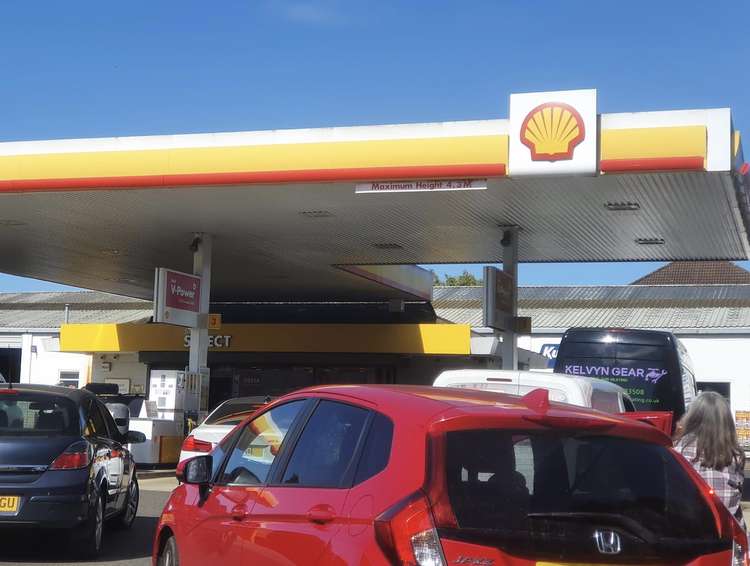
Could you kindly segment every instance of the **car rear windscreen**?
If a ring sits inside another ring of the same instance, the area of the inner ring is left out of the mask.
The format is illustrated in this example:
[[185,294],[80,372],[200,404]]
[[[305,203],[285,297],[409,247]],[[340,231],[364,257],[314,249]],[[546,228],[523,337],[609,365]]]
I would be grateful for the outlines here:
[[218,407],[213,413],[209,415],[204,424],[209,425],[229,425],[233,426],[240,423],[247,415],[263,405],[263,402],[237,401],[228,401]]
[[[719,540],[711,510],[690,478],[669,450],[665,447],[617,437],[543,431],[516,432],[490,429],[451,432],[447,434],[446,468],[448,493],[459,527],[442,534],[480,544],[489,544],[513,554],[541,558],[604,562],[653,561],[680,559],[722,549],[726,542]],[[595,535],[598,530],[616,532],[622,541],[622,552],[614,556],[605,555],[596,546]]]
[[0,394],[0,435],[32,435],[51,436],[66,435],[76,436],[81,434],[79,415],[75,404],[68,398],[37,392],[20,391]]

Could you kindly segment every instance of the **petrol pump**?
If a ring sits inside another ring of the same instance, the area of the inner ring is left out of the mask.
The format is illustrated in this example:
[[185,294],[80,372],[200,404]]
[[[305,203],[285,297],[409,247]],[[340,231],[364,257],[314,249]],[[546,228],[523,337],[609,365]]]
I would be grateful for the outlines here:
[[174,463],[178,460],[180,447],[184,438],[194,426],[197,426],[200,415],[201,391],[201,373],[176,370],[151,370],[149,378],[149,394],[137,418],[131,420],[131,428],[144,433],[147,439],[145,443],[133,447],[134,457],[139,464],[165,464]]

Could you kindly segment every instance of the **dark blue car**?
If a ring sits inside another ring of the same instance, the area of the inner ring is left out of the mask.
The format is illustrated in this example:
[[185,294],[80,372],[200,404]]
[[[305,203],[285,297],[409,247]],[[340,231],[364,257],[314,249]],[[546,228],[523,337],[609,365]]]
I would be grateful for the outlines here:
[[70,530],[72,548],[82,555],[93,556],[101,551],[103,523],[107,520],[125,529],[131,526],[137,513],[139,494],[134,459],[125,445],[146,440],[142,433],[135,432],[121,433],[104,404],[88,391],[45,386],[0,384],[0,531],[15,527],[37,527]]

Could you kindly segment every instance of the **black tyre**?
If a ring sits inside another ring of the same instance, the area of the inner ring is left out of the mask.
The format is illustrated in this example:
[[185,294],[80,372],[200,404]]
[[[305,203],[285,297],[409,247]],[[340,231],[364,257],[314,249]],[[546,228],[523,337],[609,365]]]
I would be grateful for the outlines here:
[[122,529],[127,529],[131,528],[137,515],[140,494],[138,482],[136,477],[133,477],[129,485],[123,510],[113,519],[112,524],[116,527]]
[[99,555],[102,549],[103,543],[104,517],[104,502],[100,494],[89,512],[89,516],[86,522],[80,527],[79,536],[74,539],[76,546],[75,550],[79,556],[86,558],[93,558]]
[[166,541],[163,546],[158,558],[157,566],[179,566],[179,556],[176,542],[174,536],[170,536]]

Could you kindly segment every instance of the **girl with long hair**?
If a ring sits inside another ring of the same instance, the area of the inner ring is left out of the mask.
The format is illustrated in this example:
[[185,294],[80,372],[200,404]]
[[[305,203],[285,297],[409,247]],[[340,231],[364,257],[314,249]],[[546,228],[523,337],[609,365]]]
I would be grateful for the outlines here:
[[729,510],[745,526],[742,516],[741,501],[744,478],[745,455],[739,445],[734,422],[728,401],[717,392],[702,392],[691,404],[687,412],[679,422],[675,442],[675,449],[688,460]]

